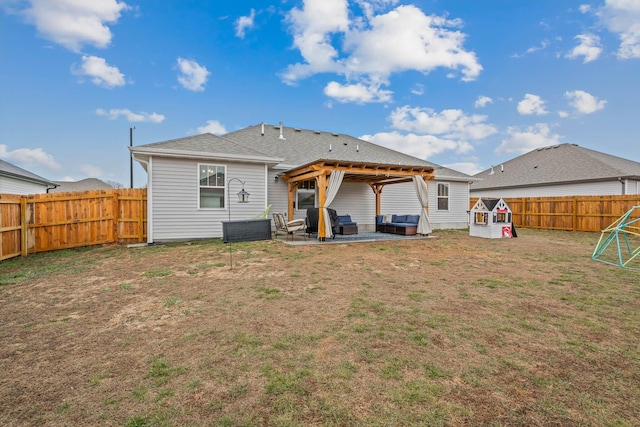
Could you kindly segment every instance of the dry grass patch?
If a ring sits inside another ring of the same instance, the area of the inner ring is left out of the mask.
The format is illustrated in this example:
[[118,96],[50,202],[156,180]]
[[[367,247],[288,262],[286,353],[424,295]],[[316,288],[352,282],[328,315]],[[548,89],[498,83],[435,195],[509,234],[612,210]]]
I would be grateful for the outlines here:
[[599,234],[520,230],[518,239],[494,240],[472,238],[464,231],[437,231],[438,239],[290,247],[274,241],[233,244],[234,270],[228,269],[229,249],[218,240],[130,249],[112,248],[55,252],[0,263],[0,425],[208,426],[485,425],[640,425],[640,309],[640,277],[637,271],[624,270],[590,260]]

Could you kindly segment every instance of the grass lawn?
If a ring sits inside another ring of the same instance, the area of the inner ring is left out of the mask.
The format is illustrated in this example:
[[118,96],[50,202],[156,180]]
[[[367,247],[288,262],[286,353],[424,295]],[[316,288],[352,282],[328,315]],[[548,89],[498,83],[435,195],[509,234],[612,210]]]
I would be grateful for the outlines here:
[[229,247],[219,240],[130,248],[110,247],[53,252],[0,262],[0,426],[386,426],[569,425],[640,426],[640,273],[590,260],[600,234],[518,230],[519,238],[492,240],[468,237],[468,231],[436,231],[438,239],[299,246],[289,246],[275,240],[233,244],[233,269],[229,269]]

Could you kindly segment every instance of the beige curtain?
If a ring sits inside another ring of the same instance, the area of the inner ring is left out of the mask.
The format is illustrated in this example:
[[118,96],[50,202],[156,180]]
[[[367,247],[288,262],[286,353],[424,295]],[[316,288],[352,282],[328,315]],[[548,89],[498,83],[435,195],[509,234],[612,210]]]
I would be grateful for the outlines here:
[[433,230],[431,226],[427,211],[428,203],[428,189],[427,185],[422,176],[413,175],[414,184],[418,198],[422,207],[419,222],[417,228],[417,233],[424,235],[431,234]]
[[325,205],[320,207],[323,209],[325,226],[326,233],[326,237],[333,237],[333,231],[330,217],[327,209],[335,197],[341,185],[345,172],[337,170],[331,173],[328,188],[327,186]]

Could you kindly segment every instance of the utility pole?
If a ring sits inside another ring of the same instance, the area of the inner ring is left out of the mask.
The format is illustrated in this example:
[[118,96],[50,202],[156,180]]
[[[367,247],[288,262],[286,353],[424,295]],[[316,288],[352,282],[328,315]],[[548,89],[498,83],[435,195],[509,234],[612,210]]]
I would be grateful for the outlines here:
[[[132,153],[130,150],[130,188],[133,189],[133,160]],[[136,130],[135,126],[130,128],[130,147],[132,147],[133,143],[133,130]]]

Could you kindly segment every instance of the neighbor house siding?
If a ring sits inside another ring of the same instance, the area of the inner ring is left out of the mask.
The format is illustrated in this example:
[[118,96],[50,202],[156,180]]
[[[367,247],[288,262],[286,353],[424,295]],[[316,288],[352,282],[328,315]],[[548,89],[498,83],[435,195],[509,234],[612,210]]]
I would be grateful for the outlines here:
[[537,186],[507,189],[479,190],[474,191],[471,185],[471,197],[513,198],[514,197],[544,197],[563,196],[586,195],[619,195],[623,194],[624,183],[614,180],[606,181],[588,183],[564,184],[545,186]]
[[0,177],[0,194],[21,194],[19,195],[33,194],[46,193],[47,187],[46,185],[38,184],[21,180],[11,178],[2,176],[4,177]]
[[[151,187],[153,191],[151,200],[153,216],[153,241],[222,237],[222,221],[227,221],[229,217],[229,208],[231,208],[231,220],[250,219],[261,213],[266,207],[265,166],[260,164],[224,163],[213,161],[172,159],[154,156]],[[199,209],[199,185],[198,164],[226,165],[226,179],[227,183],[226,206],[222,209]],[[228,182],[232,178],[237,178],[245,182],[245,190],[250,193],[249,203],[243,204],[237,202],[236,194],[241,190],[242,186],[238,181]]]

